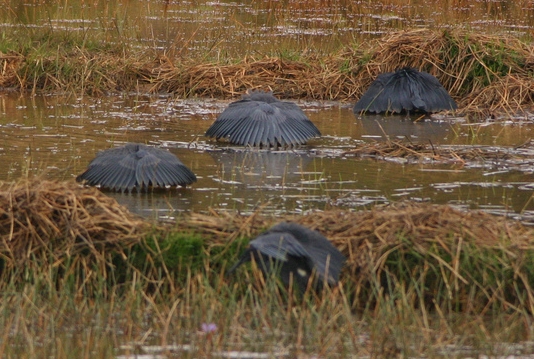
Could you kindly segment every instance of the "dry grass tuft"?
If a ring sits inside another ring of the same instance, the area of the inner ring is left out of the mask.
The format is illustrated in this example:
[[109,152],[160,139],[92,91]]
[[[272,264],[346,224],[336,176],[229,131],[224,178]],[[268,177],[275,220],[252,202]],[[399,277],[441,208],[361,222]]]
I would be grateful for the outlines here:
[[278,58],[267,58],[261,59],[247,58],[235,64],[173,64],[169,58],[161,58],[143,70],[143,76],[154,84],[153,91],[175,92],[183,96],[191,95],[232,98],[250,89],[260,88],[273,91],[281,97],[341,100],[352,100],[362,95],[378,74],[407,66],[413,67],[434,74],[466,112],[487,113],[498,111],[516,112],[533,103],[533,82],[531,74],[533,67],[534,51],[528,44],[509,36],[483,35],[460,29],[440,31],[422,29],[418,30],[396,32],[373,42],[365,48],[346,48],[342,52],[318,59],[312,55],[305,55],[297,61]]
[[352,100],[361,96],[378,74],[407,66],[413,67],[434,74],[465,111],[485,114],[497,111],[517,112],[532,104],[534,83],[531,75],[534,65],[534,51],[532,47],[511,36],[483,35],[460,29],[440,31],[420,29],[416,30],[396,32],[372,42],[365,48],[347,48],[337,54],[317,59],[312,55],[304,55],[298,60],[286,60],[279,58],[265,58],[261,59],[247,58],[235,64],[173,64],[172,60],[164,57],[145,67],[141,72],[146,80],[154,84],[152,90],[174,92],[184,96],[191,95],[232,98],[248,90],[259,88],[273,91],[281,97],[339,100]]
[[464,102],[465,109],[475,109],[487,114],[504,113],[513,116],[519,113],[528,112],[532,110],[532,105],[534,102],[534,82],[530,73],[526,74],[511,74],[497,79],[485,87],[468,95]]
[[[534,229],[504,218],[477,211],[460,211],[449,206],[404,202],[357,212],[335,210],[281,218],[264,217],[259,212],[249,216],[213,212],[208,214],[187,214],[171,227],[156,229],[94,188],[83,188],[72,182],[56,182],[33,180],[0,186],[0,258],[6,282],[23,283],[27,277],[42,278],[52,285],[69,284],[73,279],[77,292],[104,295],[110,289],[101,286],[99,280],[139,275],[144,278],[146,290],[175,288],[174,278],[181,278],[181,271],[199,270],[198,264],[182,268],[180,261],[194,262],[199,253],[214,254],[207,261],[215,268],[235,259],[243,243],[242,238],[252,238],[281,220],[294,221],[323,233],[347,256],[346,275],[342,280],[353,297],[354,307],[365,306],[380,299],[382,291],[392,291],[407,284],[406,301],[415,306],[422,304],[464,308],[471,312],[494,305],[534,310]],[[122,256],[122,265],[114,260]]]
[[37,90],[70,90],[99,95],[109,91],[139,91],[147,88],[152,92],[172,92],[182,97],[196,96],[226,98],[234,98],[252,89],[272,90],[278,97],[354,101],[362,95],[378,74],[410,66],[435,75],[456,100],[463,111],[487,115],[494,112],[517,113],[532,105],[533,99],[534,48],[512,36],[486,35],[459,29],[434,30],[419,29],[392,33],[370,43],[347,46],[337,53],[322,56],[306,53],[290,58],[274,57],[208,60],[204,57],[192,59],[172,58],[162,54],[140,53],[135,50],[108,51],[82,51],[77,48],[59,55],[54,47],[46,57],[36,53],[0,55],[0,86]]
[[348,258],[349,271],[353,273],[358,272],[363,268],[371,268],[370,263],[378,263],[381,256],[392,246],[399,244],[399,238],[409,238],[411,242],[421,250],[435,244],[446,247],[455,242],[464,241],[472,243],[483,248],[501,247],[504,241],[517,250],[534,249],[534,228],[528,228],[518,222],[495,216],[484,212],[474,211],[464,212],[449,206],[407,202],[401,202],[393,205],[375,207],[371,210],[355,212],[336,210],[311,213],[305,216],[288,216],[284,218],[265,218],[257,214],[250,216],[232,215],[224,212],[220,214],[204,214],[194,213],[178,224],[179,228],[196,231],[207,237],[215,245],[223,245],[238,237],[253,237],[278,222],[284,220],[293,221],[319,231],[331,240]]
[[523,226],[518,222],[512,221],[483,212],[477,211],[464,212],[449,206],[407,202],[401,202],[392,205],[375,207],[373,210],[356,212],[335,211],[331,212],[317,212],[312,215],[303,217],[298,222],[320,231],[328,237],[349,259],[349,267],[354,270],[367,267],[370,262],[378,263],[386,248],[399,244],[399,238],[407,238],[422,251],[435,244],[446,247],[459,241],[469,242],[481,248],[501,247],[507,241],[510,247],[521,250],[534,248],[534,229]]
[[449,206],[402,202],[365,211],[355,212],[337,210],[312,213],[308,215],[266,219],[259,216],[248,217],[212,214],[208,215],[194,214],[179,224],[183,228],[194,229],[210,239],[212,245],[224,246],[230,241],[239,236],[253,237],[280,220],[291,220],[323,233],[348,258],[345,273],[341,280],[349,288],[355,308],[372,307],[385,293],[403,293],[405,304],[416,307],[421,305],[455,311],[475,312],[486,311],[494,307],[534,311],[534,263],[531,259],[534,252],[534,228],[527,227],[518,222],[476,211],[460,211]]
[[23,63],[24,59],[22,55],[14,53],[4,54],[0,51],[0,65],[2,65],[0,68],[0,88],[11,88],[16,87],[20,85],[17,79],[17,71]]
[[397,32],[380,39],[372,45],[377,50],[371,51],[371,59],[356,76],[358,82],[366,89],[374,78],[380,73],[394,71],[399,68],[407,66],[414,67],[432,74],[438,78],[443,85],[458,102],[460,108],[468,112],[490,112],[498,110],[519,111],[523,106],[532,105],[533,95],[533,82],[531,74],[533,69],[534,50],[530,45],[510,36],[486,35],[459,29],[440,31],[421,29],[417,30]]
[[[249,90],[260,89],[273,91],[278,97],[287,98],[337,99],[349,97],[354,92],[346,86],[346,82],[350,82],[348,73],[343,74],[335,70],[338,66],[336,58],[324,59],[325,63],[321,66],[318,59],[303,59],[303,61],[295,61],[278,58],[265,58],[261,59],[247,58],[235,64],[215,64],[211,63],[195,64],[180,64],[174,65],[170,59],[164,57],[159,59],[151,66],[146,66],[141,73],[145,79],[154,83],[151,91],[174,92],[184,97],[195,96],[234,98],[245,93]],[[158,78],[153,78],[156,73]]]
[[105,253],[111,250],[117,251],[137,243],[148,228],[146,222],[132,214],[113,199],[106,196],[94,188],[82,187],[73,182],[64,182],[46,181],[36,179],[0,185],[0,253],[7,267],[13,268],[36,258],[51,258],[56,265],[68,257],[85,256],[98,260],[103,260]]

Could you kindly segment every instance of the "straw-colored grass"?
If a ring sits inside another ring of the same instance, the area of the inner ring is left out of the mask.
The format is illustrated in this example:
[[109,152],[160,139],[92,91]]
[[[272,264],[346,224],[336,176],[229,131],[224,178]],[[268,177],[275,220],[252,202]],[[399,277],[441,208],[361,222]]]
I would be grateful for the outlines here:
[[67,258],[89,257],[93,260],[106,262],[108,257],[106,253],[111,251],[118,252],[139,242],[150,226],[146,221],[134,215],[111,198],[94,188],[83,187],[73,182],[62,182],[34,179],[29,181],[24,180],[11,184],[5,183],[0,186],[0,251],[4,267],[13,268],[33,265],[31,261],[49,260],[56,265]]
[[[247,239],[254,237],[278,221],[291,220],[321,232],[331,240],[348,258],[342,282],[355,307],[362,308],[377,302],[383,295],[396,292],[403,286],[413,297],[405,299],[411,306],[426,305],[470,312],[499,305],[509,309],[534,311],[534,230],[519,223],[482,212],[456,210],[449,206],[413,203],[402,203],[356,212],[336,210],[282,218],[267,218],[258,213],[246,216],[217,213],[183,215],[175,225],[157,228],[135,216],[95,189],[82,187],[71,182],[25,181],[1,187],[0,252],[6,283],[13,283],[20,274],[35,276],[59,268],[77,268],[68,272],[83,287],[98,288],[97,282],[91,285],[91,278],[114,277],[112,283],[119,284],[140,276],[144,279],[143,290],[175,291],[186,284],[180,282],[193,271],[203,271],[206,260],[213,271],[222,271],[239,256]],[[48,278],[53,284],[58,279]]]
[[[355,292],[354,302],[356,306],[365,306],[377,299],[383,291],[400,286],[420,286],[426,305],[450,306],[454,304],[466,311],[479,310],[497,305],[512,308],[522,307],[534,311],[534,260],[529,259],[534,252],[534,229],[506,219],[477,211],[462,212],[449,206],[412,203],[400,203],[396,205],[375,208],[369,211],[352,212],[348,211],[315,212],[305,216],[287,218],[319,231],[329,238],[348,258],[344,280]],[[249,217],[231,216],[227,214],[215,215],[192,214],[187,220],[180,221],[179,227],[201,233],[213,245],[223,246],[237,237],[255,235],[281,219],[265,219],[258,215]],[[412,304],[418,306],[422,296],[414,296]]]
[[50,51],[25,47],[16,50],[16,43],[11,46],[14,50],[7,54],[0,54],[0,87],[13,87],[21,89],[62,91],[69,90],[97,95],[110,91],[129,91],[172,92],[181,97],[199,96],[206,97],[235,98],[248,90],[259,88],[272,91],[281,98],[303,98],[329,100],[356,101],[379,73],[390,71],[406,66],[412,66],[435,75],[458,103],[461,111],[488,115],[497,112],[513,114],[527,110],[533,103],[533,50],[530,45],[511,36],[485,35],[461,29],[433,30],[420,29],[396,32],[364,45],[348,45],[337,53],[319,57],[312,54],[304,54],[299,58],[270,57],[237,59],[171,58],[166,55],[135,51],[124,44],[117,51],[79,46],[57,50],[56,41],[50,41]]
[[492,112],[498,110],[516,112],[527,106],[531,106],[533,101],[533,84],[532,77],[534,50],[530,45],[511,36],[487,35],[458,29],[439,31],[423,29],[394,33],[381,39],[373,44],[375,50],[370,50],[371,56],[363,71],[358,72],[356,82],[363,84],[364,90],[379,73],[393,71],[398,68],[406,66],[414,67],[432,74],[438,78],[443,85],[459,103],[459,108],[469,112]]
[[505,242],[518,249],[534,249],[534,228],[525,227],[519,223],[479,211],[464,212],[445,205],[437,205],[422,203],[401,202],[393,205],[375,207],[371,210],[354,212],[343,210],[336,210],[321,212],[314,212],[304,216],[290,215],[284,218],[266,218],[258,214],[250,216],[233,215],[226,212],[206,214],[194,213],[177,223],[178,228],[188,231],[192,230],[203,235],[211,245],[224,245],[228,242],[240,237],[250,237],[282,220],[294,221],[321,232],[331,240],[348,258],[347,266],[350,272],[357,272],[360,268],[367,267],[370,262],[376,262],[384,251],[374,251],[380,246],[390,246],[398,243],[401,238],[406,238],[423,246],[437,243],[441,244],[463,240],[484,248],[494,248]]
[[[0,353],[7,357],[85,357],[102,357],[153,352],[184,357],[208,357],[217,352],[241,350],[272,353],[276,356],[311,356],[346,357],[353,354],[378,358],[453,355],[450,344],[469,347],[470,353],[505,353],[507,349],[497,347],[502,341],[531,341],[529,323],[534,307],[534,229],[506,219],[475,211],[460,211],[448,206],[405,202],[358,212],[336,210],[282,218],[267,217],[258,212],[250,216],[219,212],[185,214],[174,224],[156,229],[128,212],[95,189],[82,187],[72,182],[26,181],[2,187],[1,239],[0,255],[2,304]],[[263,278],[254,265],[241,267],[236,276],[225,276],[225,269],[236,260],[248,240],[280,220],[291,220],[320,231],[349,258],[339,286],[318,295],[290,296],[275,281]],[[203,322],[217,325],[216,333],[201,332]],[[522,351],[531,348],[525,344],[515,348]]]

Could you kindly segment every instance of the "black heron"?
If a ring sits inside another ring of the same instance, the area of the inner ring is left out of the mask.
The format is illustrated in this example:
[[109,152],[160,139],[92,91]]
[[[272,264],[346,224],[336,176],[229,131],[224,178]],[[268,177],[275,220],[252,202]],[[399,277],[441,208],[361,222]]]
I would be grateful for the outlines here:
[[337,284],[342,267],[346,259],[325,237],[318,232],[295,223],[283,222],[274,226],[250,242],[249,246],[234,266],[228,271],[231,273],[242,264],[249,261],[253,258],[262,272],[266,275],[275,272],[287,287],[292,283],[296,283],[301,293],[305,292],[309,284],[310,278],[315,278],[310,286],[319,292],[323,287],[324,282],[331,286]]
[[394,72],[380,74],[371,85],[355,105],[353,109],[355,114],[366,112],[375,113],[395,113],[414,112],[429,113],[438,112],[444,110],[452,110],[457,108],[456,102],[451,98],[446,89],[442,86],[437,78],[430,74],[425,72],[421,72],[414,68],[405,67]]
[[244,146],[261,147],[267,148],[272,147],[290,147],[305,144],[310,138],[318,137],[322,134],[298,106],[291,102],[281,101],[270,93],[259,91],[254,91],[242,96],[241,100],[233,102],[221,113],[204,135],[208,137],[225,138],[231,143]]
[[137,143],[128,143],[123,146],[102,151],[92,160],[85,172],[77,176],[76,180],[92,186],[99,185],[104,188],[108,188],[115,191],[131,191],[135,188],[137,190],[159,187],[176,186],[186,186],[196,181],[196,175],[188,168],[173,154],[166,150],[152,147]]

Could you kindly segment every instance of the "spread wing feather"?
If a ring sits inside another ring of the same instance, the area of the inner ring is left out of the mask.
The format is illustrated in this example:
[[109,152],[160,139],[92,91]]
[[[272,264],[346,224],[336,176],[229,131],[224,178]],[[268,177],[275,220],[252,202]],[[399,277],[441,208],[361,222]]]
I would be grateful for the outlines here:
[[331,243],[328,239],[318,232],[295,223],[283,222],[272,227],[269,231],[273,233],[281,232],[290,234],[300,243],[301,243],[308,253],[309,258],[313,261],[313,266],[319,275],[323,277],[327,276],[327,280],[330,284],[334,284],[338,281],[340,273],[346,259]]
[[100,152],[97,156],[89,165],[86,171],[77,177],[77,181],[85,181],[90,185],[99,185],[103,187],[118,191],[132,190],[132,188],[178,186],[183,186],[196,182],[196,175],[188,168],[173,154],[165,150],[151,147],[141,144],[129,143],[124,146]]
[[290,146],[304,144],[308,139],[320,136],[320,132],[295,103],[278,101],[271,93],[254,92],[248,95],[244,96],[242,100],[231,103],[219,116],[205,134],[207,137],[226,138],[232,143],[245,146],[275,146],[279,145]]
[[457,105],[444,88],[435,77],[425,72],[420,72],[412,68],[404,68],[395,72],[380,74],[356,104],[353,109],[355,113],[365,112],[380,113],[386,112],[393,113],[399,113],[407,111],[412,112],[435,112],[446,110],[456,109]]

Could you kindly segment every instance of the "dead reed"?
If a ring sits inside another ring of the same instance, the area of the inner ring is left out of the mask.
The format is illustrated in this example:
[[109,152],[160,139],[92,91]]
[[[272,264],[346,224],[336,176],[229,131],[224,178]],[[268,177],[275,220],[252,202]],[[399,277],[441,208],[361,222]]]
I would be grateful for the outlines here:
[[[413,163],[423,162],[437,164],[456,164],[462,166],[469,162],[487,162],[494,163],[497,161],[502,164],[506,161],[513,162],[530,160],[532,156],[528,152],[530,151],[523,152],[508,148],[496,148],[492,146],[457,146],[435,145],[431,143],[413,143],[407,140],[388,140],[381,142],[360,143],[356,145],[356,148],[344,152],[342,156],[370,157],[379,159],[396,158],[401,158]],[[530,148],[530,142],[518,147],[523,148]]]
[[[411,305],[437,306],[442,310],[474,312],[498,305],[508,309],[534,311],[534,230],[512,221],[482,212],[457,210],[449,206],[413,203],[400,203],[357,212],[335,210],[281,218],[267,218],[258,213],[248,216],[217,213],[184,215],[176,224],[157,228],[130,213],[94,188],[83,188],[71,182],[54,182],[34,180],[2,186],[0,194],[0,253],[5,283],[17,283],[21,277],[36,276],[58,268],[67,272],[82,287],[99,288],[98,278],[114,277],[113,286],[142,276],[141,288],[150,292],[180,292],[184,285],[183,280],[192,273],[207,270],[222,273],[244,248],[246,241],[278,221],[291,220],[317,230],[327,236],[348,258],[342,281],[354,307],[361,308],[378,302],[383,295],[392,295],[401,289],[411,293],[407,301]],[[57,280],[49,277],[50,285],[58,285]]]
[[364,45],[349,45],[337,53],[320,57],[304,53],[298,60],[275,57],[209,60],[170,58],[165,55],[134,51],[123,44],[117,51],[79,46],[58,51],[55,45],[49,52],[24,48],[0,55],[0,87],[52,91],[69,90],[97,95],[110,91],[127,91],[172,92],[181,97],[197,96],[234,98],[248,90],[259,88],[274,91],[276,95],[285,98],[304,98],[330,100],[355,101],[366,89],[378,74],[405,66],[412,66],[435,75],[457,101],[461,110],[470,113],[487,115],[497,112],[513,114],[526,110],[533,103],[533,47],[511,36],[484,35],[461,29],[434,30],[421,29],[396,32]]
[[137,243],[147,231],[150,225],[130,212],[115,201],[94,188],[82,187],[73,182],[60,182],[35,179],[33,180],[24,180],[11,184],[5,183],[0,186],[0,251],[4,269],[11,269],[29,267],[44,270],[43,263],[52,263],[57,266],[69,260],[78,259],[97,266],[110,264],[108,253],[113,252],[119,253]]

